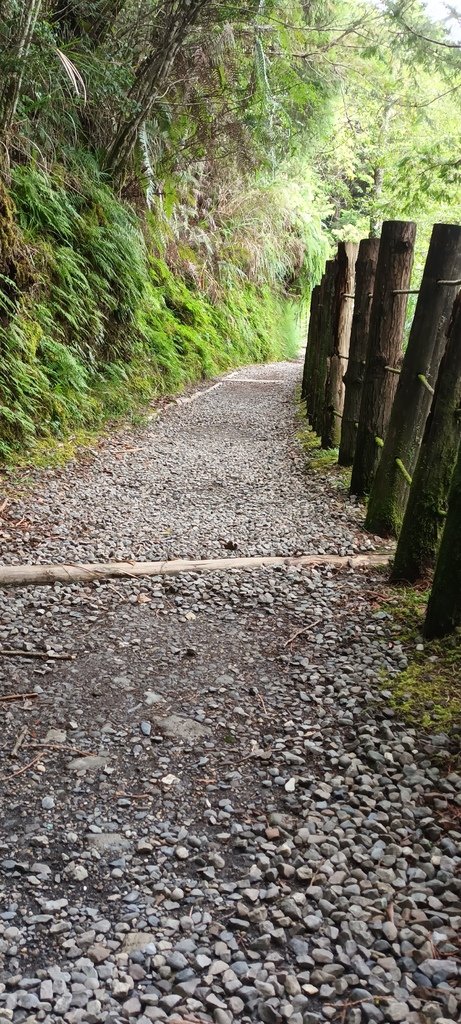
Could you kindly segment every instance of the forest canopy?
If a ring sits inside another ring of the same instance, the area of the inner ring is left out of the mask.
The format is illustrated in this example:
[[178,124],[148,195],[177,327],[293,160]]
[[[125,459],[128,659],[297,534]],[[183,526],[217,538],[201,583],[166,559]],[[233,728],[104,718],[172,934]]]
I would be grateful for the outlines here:
[[307,300],[333,242],[378,234],[383,218],[416,219],[421,255],[433,222],[461,219],[461,126],[458,113],[461,88],[461,17],[447,4],[447,19],[435,21],[421,0],[245,0],[3,0],[0,6],[0,233],[2,244],[0,259],[0,442],[4,456],[43,437],[98,422],[104,415],[129,410],[135,401],[247,360],[287,354],[297,346],[292,300]]

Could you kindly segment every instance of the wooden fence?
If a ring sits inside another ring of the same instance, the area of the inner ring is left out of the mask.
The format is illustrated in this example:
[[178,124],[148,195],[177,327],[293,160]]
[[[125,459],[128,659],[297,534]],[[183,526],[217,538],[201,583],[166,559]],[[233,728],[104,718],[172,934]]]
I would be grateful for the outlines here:
[[[307,417],[323,448],[338,449],[338,462],[351,468],[351,493],[368,499],[365,527],[378,536],[399,536],[393,578],[413,582],[434,564],[449,505],[449,491],[460,446],[461,430],[461,301],[458,294],[461,283],[461,225],[443,224],[434,225],[420,287],[412,288],[411,281],[416,225],[410,221],[385,221],[380,239],[363,239],[358,247],[350,243],[339,243],[335,257],[327,262],[321,282],[313,289],[302,384]],[[417,295],[414,315],[406,346],[404,340],[408,296]],[[461,543],[460,539],[459,585],[461,591]]]

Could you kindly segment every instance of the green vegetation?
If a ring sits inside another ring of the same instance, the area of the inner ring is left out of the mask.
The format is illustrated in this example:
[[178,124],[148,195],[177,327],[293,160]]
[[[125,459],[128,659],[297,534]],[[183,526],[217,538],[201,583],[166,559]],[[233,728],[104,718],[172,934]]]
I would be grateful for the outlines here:
[[321,440],[315,432],[309,427],[304,414],[304,409],[300,406],[297,421],[296,437],[306,457],[306,472],[321,472],[323,476],[327,474],[332,483],[336,483],[341,489],[348,489],[350,481],[350,469],[346,469],[338,465],[338,449],[321,449]]
[[432,731],[448,731],[461,722],[461,700],[459,686],[461,671],[461,637],[457,634],[442,641],[423,641],[422,634],[428,591],[402,588],[381,607],[392,617],[396,638],[403,643],[409,662],[408,667],[396,676],[386,678],[384,687],[392,692],[391,706],[412,725]]
[[143,232],[129,208],[120,202],[100,179],[94,167],[84,175],[80,167],[78,191],[71,188],[65,168],[55,168],[53,177],[32,166],[13,169],[7,224],[14,233],[14,244],[30,274],[26,291],[15,290],[7,306],[8,326],[0,326],[1,361],[0,454],[9,459],[26,448],[38,453],[44,451],[43,439],[60,438],[76,428],[97,427],[108,417],[127,415],[154,395],[180,390],[189,382],[219,374],[239,364],[295,355],[299,344],[296,307],[276,291],[248,279],[242,283],[227,281],[213,302],[207,294],[175,274],[156,251],[155,224],[149,217]]
[[[330,467],[337,466],[338,460],[338,449],[321,449],[319,446],[317,452],[317,446],[311,448],[311,456],[309,462],[309,468],[312,470],[320,470],[324,471]],[[344,470],[340,470],[341,474],[343,474]]]
[[0,459],[32,457],[76,433],[97,428],[109,417],[132,415],[149,399],[242,363],[293,355],[298,347],[300,318],[334,241],[358,237],[378,228],[383,217],[416,217],[421,227],[420,244],[424,252],[429,224],[461,214],[459,152],[461,137],[457,101],[461,80],[459,51],[443,47],[447,28],[429,20],[420,0],[392,0],[378,5],[372,0],[248,0],[229,3],[215,0],[65,0],[5,0],[0,6]]

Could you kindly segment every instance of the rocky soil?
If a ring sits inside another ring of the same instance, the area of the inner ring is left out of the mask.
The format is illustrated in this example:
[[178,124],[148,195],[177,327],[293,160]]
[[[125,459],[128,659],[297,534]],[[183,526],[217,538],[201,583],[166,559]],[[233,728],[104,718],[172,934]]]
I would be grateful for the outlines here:
[[[444,1023],[460,1020],[461,996],[459,929],[461,918],[461,784],[446,735],[420,734],[395,718],[383,680],[405,667],[407,656],[392,620],[381,608],[386,589],[382,572],[285,567],[88,584],[4,590],[0,597],[0,648],[22,654],[2,655],[2,695],[29,697],[2,701],[0,858],[0,1024],[149,1024],[153,1021],[281,1024]],[[62,469],[28,473],[9,483],[2,556],[4,563],[322,552],[352,553],[372,546],[361,530],[361,508],[349,503],[336,478],[305,472],[303,454],[294,438],[296,363],[246,369],[193,403],[169,408],[147,428],[117,432],[83,460]]]

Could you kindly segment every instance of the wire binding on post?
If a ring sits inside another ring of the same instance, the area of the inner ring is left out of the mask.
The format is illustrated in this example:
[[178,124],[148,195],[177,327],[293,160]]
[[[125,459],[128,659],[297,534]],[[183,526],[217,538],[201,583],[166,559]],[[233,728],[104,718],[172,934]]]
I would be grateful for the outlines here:
[[405,467],[402,461],[398,457],[395,461],[396,465],[406,482],[411,486],[412,482],[412,478]]
[[418,375],[418,379],[426,389],[429,393],[434,394],[434,388],[431,386],[426,377],[423,373],[419,374]]

